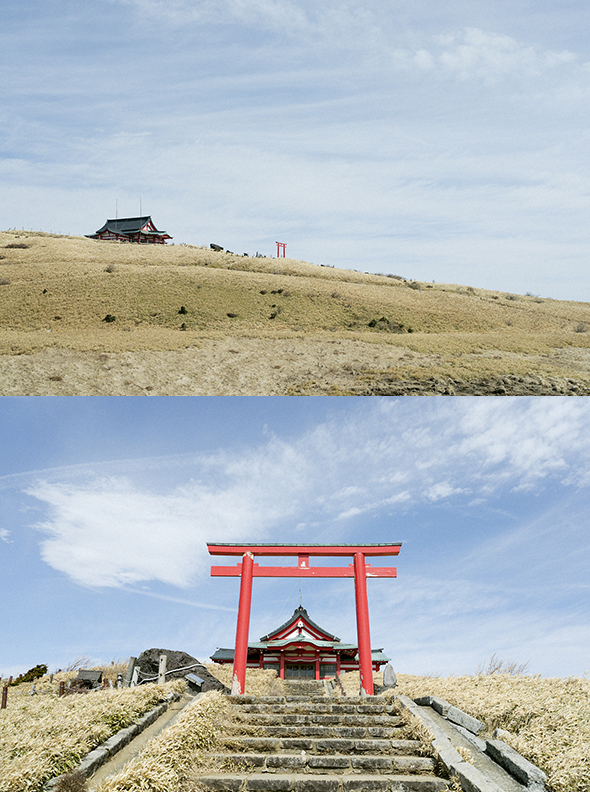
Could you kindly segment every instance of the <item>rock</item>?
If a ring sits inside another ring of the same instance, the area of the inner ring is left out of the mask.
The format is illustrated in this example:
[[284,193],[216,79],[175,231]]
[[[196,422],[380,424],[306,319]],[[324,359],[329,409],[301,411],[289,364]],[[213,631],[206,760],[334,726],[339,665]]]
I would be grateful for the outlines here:
[[383,683],[386,688],[391,688],[397,686],[397,678],[393,668],[389,662],[384,668],[383,679]]
[[[166,677],[167,681],[177,678],[184,678],[187,674],[192,673],[204,680],[202,688],[202,693],[211,690],[219,690],[226,693],[230,692],[228,688],[211,674],[197,659],[185,652],[156,648],[152,648],[141,653],[137,661],[142,676],[157,676],[159,669],[159,659],[161,654],[165,654],[167,658],[167,672]],[[186,666],[193,666],[191,669]]]

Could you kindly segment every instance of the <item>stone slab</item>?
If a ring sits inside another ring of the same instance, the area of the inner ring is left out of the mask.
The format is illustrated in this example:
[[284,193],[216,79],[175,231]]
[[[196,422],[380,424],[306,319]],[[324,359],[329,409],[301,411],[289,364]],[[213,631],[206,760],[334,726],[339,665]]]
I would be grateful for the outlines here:
[[463,712],[459,709],[453,706],[450,706],[446,715],[447,719],[454,723],[459,725],[477,735],[480,732],[485,728],[485,724],[477,719]]
[[487,752],[493,759],[504,767],[518,780],[523,784],[527,786],[544,786],[547,779],[546,774],[539,768],[524,758],[510,746],[499,740],[487,740]]

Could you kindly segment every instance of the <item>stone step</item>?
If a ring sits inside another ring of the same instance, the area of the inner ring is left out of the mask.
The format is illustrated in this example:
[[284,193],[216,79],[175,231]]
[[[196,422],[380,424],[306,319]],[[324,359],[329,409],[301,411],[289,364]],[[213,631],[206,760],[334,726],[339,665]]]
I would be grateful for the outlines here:
[[389,700],[381,696],[330,697],[313,695],[295,695],[273,696],[256,696],[245,694],[241,695],[234,695],[228,696],[229,700],[234,704],[278,704],[302,702],[309,702],[315,704],[379,704],[390,704]]
[[400,717],[386,714],[377,715],[359,714],[300,714],[296,713],[286,714],[273,714],[266,712],[242,712],[238,711],[235,716],[240,723],[250,723],[254,725],[288,725],[307,726],[311,725],[364,727],[377,726],[391,727],[392,723],[396,725],[401,723]]
[[246,753],[288,753],[296,751],[307,751],[317,754],[336,754],[340,753],[359,754],[399,754],[404,751],[408,750],[408,743],[412,743],[411,748],[415,749],[414,741],[383,739],[361,739],[298,737],[250,737],[241,735],[233,737],[224,737],[222,743],[227,751]]
[[231,765],[233,771],[249,768],[255,768],[260,772],[283,773],[363,773],[385,774],[398,773],[413,774],[420,773],[433,774],[435,767],[434,759],[429,757],[411,756],[402,756],[364,755],[360,756],[336,754],[328,755],[317,755],[301,751],[300,753],[258,754],[221,754],[211,755],[212,759],[222,763],[226,766]]
[[247,724],[243,723],[241,732],[244,736],[259,737],[330,737],[352,739],[359,739],[370,738],[398,740],[400,730],[403,724],[395,724],[391,727],[375,726],[361,726],[357,727],[343,726],[329,726],[323,725],[301,726],[289,724]]
[[330,703],[328,699],[326,703],[300,702],[292,702],[288,703],[272,702],[242,703],[239,710],[244,713],[305,714],[360,714],[369,715],[394,714],[396,710],[394,705],[381,702],[377,703]]
[[445,779],[429,776],[401,774],[397,775],[343,774],[338,775],[328,774],[239,774],[229,773],[203,776],[198,778],[199,789],[211,790],[211,792],[444,792],[448,783]]

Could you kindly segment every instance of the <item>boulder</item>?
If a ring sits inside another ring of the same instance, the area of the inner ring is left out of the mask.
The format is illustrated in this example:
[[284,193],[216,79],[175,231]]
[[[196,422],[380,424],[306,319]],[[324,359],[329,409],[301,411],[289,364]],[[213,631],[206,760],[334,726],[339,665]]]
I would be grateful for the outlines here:
[[[141,653],[137,660],[142,678],[157,676],[159,669],[159,659],[161,654],[165,654],[167,658],[166,681],[177,678],[183,678],[188,674],[192,673],[203,679],[202,692],[206,692],[210,690],[219,690],[226,693],[230,692],[228,688],[208,671],[197,659],[185,652],[158,648],[152,648]],[[194,666],[189,668],[186,666]]]

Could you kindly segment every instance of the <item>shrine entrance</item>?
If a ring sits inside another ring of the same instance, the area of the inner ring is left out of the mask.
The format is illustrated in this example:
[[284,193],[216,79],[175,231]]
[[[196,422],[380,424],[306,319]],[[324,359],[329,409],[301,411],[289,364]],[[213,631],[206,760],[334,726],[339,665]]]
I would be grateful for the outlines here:
[[[393,567],[372,567],[365,563],[365,556],[398,556],[402,543],[357,545],[346,544],[312,545],[282,544],[208,544],[210,555],[231,556],[242,556],[242,561],[233,567],[223,566],[211,566],[211,575],[241,577],[233,671],[232,694],[242,695],[245,691],[245,679],[248,650],[248,638],[253,577],[306,577],[354,578],[356,606],[358,646],[361,692],[367,695],[373,695],[373,668],[371,651],[366,577],[397,578],[397,570]],[[319,657],[315,663],[285,663],[285,678],[319,678],[320,662]],[[353,564],[340,567],[310,567],[309,557],[330,557],[353,557]],[[284,557],[294,556],[298,558],[297,566],[285,567],[261,566],[253,561],[258,556]],[[290,665],[292,673],[286,673]]]
[[315,679],[315,664],[293,664],[285,663],[285,679]]

